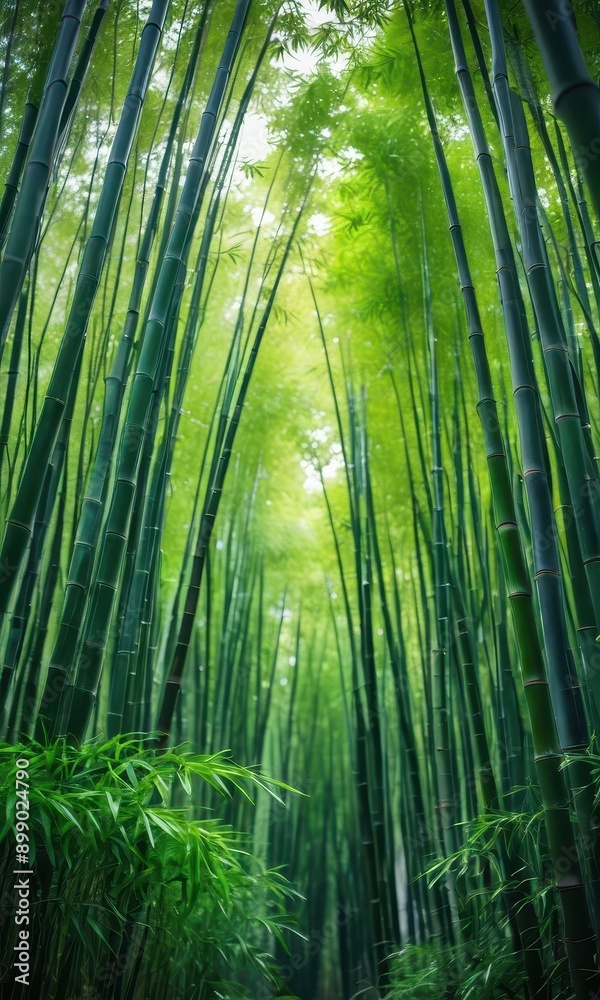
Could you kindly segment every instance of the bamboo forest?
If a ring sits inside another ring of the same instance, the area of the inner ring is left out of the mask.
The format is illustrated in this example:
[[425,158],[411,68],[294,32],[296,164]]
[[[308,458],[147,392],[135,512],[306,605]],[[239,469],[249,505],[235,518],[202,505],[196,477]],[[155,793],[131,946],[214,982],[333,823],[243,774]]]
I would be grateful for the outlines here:
[[11,1000],[600,1000],[600,1],[579,0],[0,0],[0,996]]

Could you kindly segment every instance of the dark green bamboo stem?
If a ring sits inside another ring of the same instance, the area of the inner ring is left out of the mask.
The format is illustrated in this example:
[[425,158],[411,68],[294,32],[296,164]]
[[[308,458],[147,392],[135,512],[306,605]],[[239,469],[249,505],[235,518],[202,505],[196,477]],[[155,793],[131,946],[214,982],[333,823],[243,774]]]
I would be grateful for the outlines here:
[[[528,577],[524,564],[513,560],[507,566],[507,575],[517,634],[522,642],[521,655],[524,686],[533,734],[536,768],[544,805],[550,849],[565,922],[566,945],[574,990],[581,1000],[599,987],[595,961],[595,942],[584,885],[578,861],[575,837],[569,813],[569,799],[555,727],[553,707],[559,712],[559,722],[566,728],[574,721],[573,702],[563,700],[573,692],[564,629],[564,616],[553,519],[547,480],[545,456],[540,446],[541,427],[532,364],[526,348],[523,315],[513,257],[499,194],[469,74],[453,0],[447,0],[446,7],[457,73],[483,183],[496,255],[501,298],[508,341],[526,484],[533,524],[534,556],[547,652],[557,667],[558,682],[551,706],[542,656],[535,648],[536,634],[528,591]],[[563,871],[566,848],[573,851],[574,858],[567,879]],[[515,523],[514,516],[500,518],[498,524],[507,529],[507,542]],[[511,499],[509,492],[499,493],[505,503]]]
[[66,327],[59,349],[42,410],[29,450],[21,481],[8,521],[0,555],[8,569],[0,587],[0,612],[8,613],[18,573],[23,561],[31,533],[41,487],[40,471],[46,466],[60,429],[73,375],[84,347],[86,332],[113,230],[130,153],[137,130],[168,6],[169,0],[155,0],[143,31],[135,65],[112,148],[91,232],[86,244]]
[[[7,466],[11,464],[9,452],[10,431],[18,378],[20,372],[21,358],[25,332],[29,294],[29,284],[21,292],[9,362],[6,375],[7,380],[4,395],[4,402],[2,418],[0,429],[0,482],[4,485],[5,480],[2,479],[2,468],[6,459]],[[10,477],[7,489],[7,501],[11,500],[9,491]]]
[[43,46],[37,49],[35,56],[36,65],[24,109],[17,145],[5,183],[5,187],[0,204],[0,250],[3,249],[9,230],[10,221],[37,120],[47,68],[48,50],[49,46]]
[[600,86],[591,76],[586,66],[579,42],[573,7],[564,5],[558,0],[524,0],[524,4],[531,22],[550,84],[554,112],[566,125],[578,168],[586,181],[600,222]]
[[[574,376],[552,276],[549,271],[543,238],[537,212],[537,191],[525,119],[519,99],[509,86],[499,11],[495,0],[485,0],[492,45],[494,94],[498,109],[511,189],[521,235],[527,279],[538,325],[548,374],[551,401],[573,506],[577,510],[575,521],[582,556],[596,615],[596,626],[600,632],[600,526],[597,514],[600,491],[597,480],[590,475],[579,410],[575,394]],[[578,743],[588,743],[586,738]]]
[[[98,442],[76,529],[73,551],[66,584],[60,626],[51,656],[46,686],[51,703],[56,705],[56,693],[64,684],[69,666],[73,660],[82,625],[88,588],[92,571],[94,554],[100,533],[110,470],[112,465],[127,377],[151,255],[159,224],[160,216],[176,134],[191,89],[206,23],[207,6],[205,6],[170,127],[144,232],[138,252],[126,317],[110,370],[106,377],[102,419]],[[40,706],[40,717],[46,717],[45,695]]]
[[110,500],[98,564],[92,580],[90,595],[90,611],[85,623],[81,651],[64,708],[66,730],[79,740],[84,736],[96,698],[100,679],[136,493],[140,462],[149,437],[154,438],[157,429],[147,427],[169,334],[175,285],[183,280],[182,270],[193,233],[191,224],[206,177],[215,136],[217,118],[238,49],[249,6],[250,0],[238,0],[235,12],[189,164],[187,175],[154,292],[121,437],[114,484]]
[[[10,322],[32,257],[47,194],[49,177],[53,164],[61,117],[67,90],[67,77],[75,49],[86,0],[66,0],[65,5],[45,83],[27,163],[24,170],[20,189],[16,198],[13,219],[4,255],[0,264],[0,358],[9,332]],[[33,105],[27,105],[32,109],[28,117],[33,117]]]
[[57,141],[57,166],[67,141],[70,129],[82,88],[90,65],[100,29],[109,5],[109,0],[100,0],[89,28],[70,81],[59,125]]

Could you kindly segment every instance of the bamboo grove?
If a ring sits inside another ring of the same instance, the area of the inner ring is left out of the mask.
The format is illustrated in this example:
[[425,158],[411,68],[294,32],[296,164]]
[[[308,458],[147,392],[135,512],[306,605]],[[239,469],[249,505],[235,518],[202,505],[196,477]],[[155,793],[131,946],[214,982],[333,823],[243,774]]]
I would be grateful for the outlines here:
[[[0,404],[0,747],[2,788],[1,995],[129,1000],[296,997],[309,1000],[374,997],[588,999],[600,996],[600,486],[598,463],[600,360],[600,15],[596,4],[497,0],[332,0],[98,0],[6,0],[0,7]],[[16,979],[14,952],[24,945],[15,916],[14,860],[25,842],[31,870],[26,979]]]

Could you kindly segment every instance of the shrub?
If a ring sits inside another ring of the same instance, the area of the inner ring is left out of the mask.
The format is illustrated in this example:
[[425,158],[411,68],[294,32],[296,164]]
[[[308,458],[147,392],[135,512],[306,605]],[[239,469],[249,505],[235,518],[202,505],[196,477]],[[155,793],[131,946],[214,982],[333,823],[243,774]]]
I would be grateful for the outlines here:
[[[7,813],[0,834],[0,863],[2,867],[2,996],[9,997],[18,971],[13,967],[18,928],[14,919],[18,901],[15,890],[16,847],[15,824],[17,760],[28,759],[26,804],[30,878],[28,920],[30,951],[29,987],[32,997],[68,1000],[146,1000],[170,998],[254,998],[261,991],[277,995],[279,977],[268,949],[274,936],[282,941],[280,929],[284,903],[291,891],[280,873],[266,870],[245,849],[245,839],[217,818],[193,817],[190,810],[169,807],[172,783],[179,781],[189,795],[194,779],[204,781],[224,797],[248,794],[252,785],[274,792],[273,783],[232,762],[225,754],[196,755],[177,749],[158,754],[131,738],[117,737],[108,742],[93,741],[76,748],[59,739],[47,747],[36,745],[0,748],[0,780]],[[23,986],[15,984],[14,994],[19,996]]]

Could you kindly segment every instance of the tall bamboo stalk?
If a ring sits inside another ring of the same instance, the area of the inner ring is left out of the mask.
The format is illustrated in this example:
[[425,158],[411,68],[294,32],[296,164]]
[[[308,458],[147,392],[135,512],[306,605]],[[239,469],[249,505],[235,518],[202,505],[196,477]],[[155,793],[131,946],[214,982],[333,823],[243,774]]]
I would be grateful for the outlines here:
[[[46,466],[59,432],[75,369],[80,361],[92,309],[102,274],[108,248],[114,229],[120,197],[130,154],[138,127],[142,109],[170,0],[154,0],[141,37],[139,49],[119,123],[113,143],[90,235],[86,243],[67,323],[18,489],[8,520],[0,554],[0,559],[7,568],[0,586],[0,611],[7,614],[30,537],[43,479],[39,472]],[[8,259],[10,240],[3,261]]]
[[555,114],[566,124],[578,168],[587,182],[597,216],[600,221],[600,86],[591,76],[587,68],[578,39],[573,7],[566,7],[557,0],[542,3],[538,0],[524,0],[524,4],[531,22],[550,84]]
[[126,317],[110,370],[105,379],[102,419],[97,447],[78,519],[72,555],[65,589],[60,626],[50,660],[45,689],[39,711],[40,719],[45,718],[47,709],[46,701],[56,704],[56,694],[62,690],[69,666],[73,660],[81,629],[95,552],[101,529],[104,507],[131,358],[152,250],[159,226],[160,216],[174,144],[181,118],[190,93],[197,68],[197,62],[206,27],[209,9],[206,3],[197,29],[190,57],[171,123],[143,236],[138,253]]
[[[86,0],[66,0],[45,82],[27,162],[24,170],[20,189],[16,197],[13,218],[3,258],[0,262],[0,358],[7,340],[11,320],[34,250],[47,194],[49,177],[53,165],[62,114],[67,92],[67,79],[79,32]],[[26,106],[26,118],[28,123],[35,117],[35,91],[31,103]],[[26,152],[28,131],[22,137],[20,157]],[[11,181],[10,191],[16,187],[18,167]]]
[[[445,0],[457,74],[483,184],[496,257],[498,278],[510,354],[513,388],[521,441],[522,458],[532,520],[536,576],[551,676],[555,678],[551,705],[542,657],[533,649],[535,626],[528,620],[521,633],[526,645],[522,652],[523,678],[533,735],[537,775],[544,804],[550,849],[565,922],[565,939],[574,991],[581,1000],[597,989],[599,980],[595,962],[595,942],[583,880],[577,857],[576,841],[569,813],[569,795],[560,762],[562,757],[555,727],[553,708],[558,714],[558,723],[565,728],[577,720],[576,702],[572,700],[575,688],[571,680],[572,664],[568,658],[554,525],[546,472],[546,461],[541,442],[541,425],[533,366],[527,349],[524,316],[512,250],[495,176],[470,78],[453,0]],[[527,577],[523,578],[523,565],[512,567],[520,573],[508,577],[512,595],[527,593]],[[566,847],[573,851],[574,859],[567,879],[561,868]],[[518,608],[519,617],[527,613],[526,606]]]
[[182,270],[193,233],[191,222],[197,212],[199,197],[204,190],[211,152],[215,138],[217,117],[238,50],[250,0],[238,0],[233,18],[190,160],[174,223],[160,268],[136,369],[121,437],[114,484],[111,494],[98,563],[92,579],[88,613],[84,627],[81,649],[63,709],[66,730],[78,739],[84,738],[98,690],[135,496],[140,463],[147,438],[153,440],[156,430],[147,426],[156,390],[160,388],[160,368],[168,345],[164,337],[169,334],[175,286],[183,280]]

